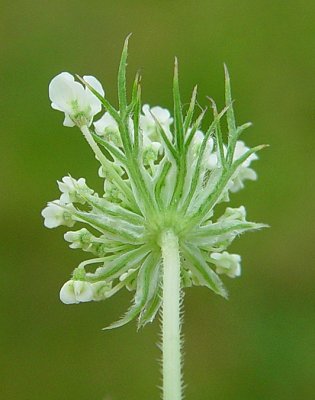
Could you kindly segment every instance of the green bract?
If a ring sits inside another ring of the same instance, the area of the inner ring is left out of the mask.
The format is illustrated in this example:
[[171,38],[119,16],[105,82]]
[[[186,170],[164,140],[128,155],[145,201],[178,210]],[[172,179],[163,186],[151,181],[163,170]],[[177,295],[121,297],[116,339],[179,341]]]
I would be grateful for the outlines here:
[[[65,240],[70,243],[70,248],[80,248],[92,254],[93,258],[84,261],[74,270],[72,279],[63,286],[60,293],[61,301],[68,303],[106,299],[124,287],[135,292],[133,304],[124,317],[109,327],[118,327],[137,317],[140,327],[153,320],[161,304],[162,257],[161,252],[161,235],[170,230],[178,237],[181,260],[181,284],[183,288],[193,285],[205,286],[224,297],[228,294],[218,274],[234,277],[240,275],[240,256],[227,253],[226,249],[237,236],[246,231],[259,229],[266,225],[246,221],[245,207],[226,209],[221,217],[213,219],[213,210],[218,203],[229,200],[229,193],[241,189],[245,179],[256,179],[256,174],[248,165],[256,158],[255,153],[266,146],[262,145],[249,149],[239,139],[241,134],[250,124],[237,126],[234,115],[229,76],[225,67],[225,107],[219,113],[212,99],[213,120],[205,132],[200,131],[205,109],[195,116],[197,90],[195,87],[187,112],[183,111],[179,90],[177,61],[175,60],[173,87],[174,108],[173,119],[167,110],[157,107],[141,106],[141,94],[140,77],[136,76],[133,86],[131,100],[127,99],[126,82],[127,38],[121,57],[118,78],[119,110],[115,109],[97,87],[101,87],[98,81],[89,76],[89,81],[78,77],[86,89],[73,79],[70,74],[63,73],[56,77],[50,88],[54,108],[65,113],[65,126],[78,125],[101,164],[99,174],[104,180],[104,193],[98,194],[88,187],[82,177],[78,180],[66,176],[59,184],[62,195],[60,199],[50,203],[42,212],[47,227],[83,225],[87,227],[65,233]],[[99,110],[101,104],[107,113],[92,126],[92,119]],[[227,121],[227,143],[224,142],[220,124],[224,117]],[[88,104],[92,92],[94,96],[93,105]]]

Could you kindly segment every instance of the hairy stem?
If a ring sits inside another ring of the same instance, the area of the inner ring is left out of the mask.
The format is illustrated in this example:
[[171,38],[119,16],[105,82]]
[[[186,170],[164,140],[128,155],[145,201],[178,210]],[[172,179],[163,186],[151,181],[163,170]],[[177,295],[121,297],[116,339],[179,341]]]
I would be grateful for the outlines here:
[[170,230],[163,233],[161,239],[161,245],[163,261],[163,287],[162,310],[162,343],[163,389],[163,400],[182,400],[181,364],[181,355],[180,332],[181,327],[180,314],[181,289],[180,284],[180,263],[178,237]]

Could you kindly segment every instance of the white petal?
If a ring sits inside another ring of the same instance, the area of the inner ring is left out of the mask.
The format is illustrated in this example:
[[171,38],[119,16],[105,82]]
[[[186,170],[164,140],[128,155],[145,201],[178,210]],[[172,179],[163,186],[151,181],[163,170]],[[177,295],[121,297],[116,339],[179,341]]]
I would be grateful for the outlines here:
[[223,215],[222,216],[218,218],[218,221],[229,221],[233,220],[244,221],[246,220],[246,210],[244,206],[239,206],[241,207],[235,208],[227,207]]
[[106,128],[110,127],[118,129],[117,124],[113,117],[107,112],[105,112],[105,113],[98,121],[94,122],[94,126],[97,134],[102,135],[103,135]]
[[60,224],[58,220],[54,218],[50,217],[46,217],[44,221],[44,226],[50,229],[55,228],[59,226],[60,226]]
[[153,118],[152,117],[150,113],[150,106],[148,104],[144,104],[142,108],[142,110],[145,115],[145,116]]
[[82,281],[74,281],[74,291],[76,299],[79,302],[85,302],[92,301],[93,299],[93,291],[90,283]]
[[60,226],[60,211],[59,207],[53,204],[49,203],[49,205],[42,210],[41,214],[44,218],[44,226],[51,229]]
[[104,300],[106,297],[106,293],[109,289],[109,284],[103,282],[103,281],[99,281],[101,282],[98,282],[91,284],[91,288],[93,292],[93,300],[96,301]]
[[105,95],[105,93],[101,83],[93,76],[83,76],[83,79],[90,85],[100,94],[103,96]]
[[66,204],[71,203],[71,198],[70,200],[69,192],[64,192],[66,193],[62,193],[61,197],[60,195],[60,200]]
[[229,253],[225,251],[222,253],[213,253],[211,254],[211,258],[216,266],[216,272],[220,274],[225,274],[231,278],[235,278],[236,276],[240,276],[241,272],[241,268],[240,261],[241,263],[241,258],[239,255],[235,254],[229,254]]
[[249,168],[245,168],[243,172],[242,170],[242,178],[243,180],[247,179],[252,180],[256,180],[257,178],[257,174],[253,169]]
[[[68,114],[65,114],[65,119],[64,117],[63,125],[67,127],[74,127],[75,125],[75,124]],[[60,111],[62,111],[61,109]]]
[[78,186],[80,186],[81,187],[86,185],[86,181],[85,178],[79,178],[77,181]]
[[55,104],[53,103],[51,103],[51,107],[56,110],[60,111],[64,111],[62,109]]
[[234,158],[238,158],[245,154],[248,149],[249,151],[249,148],[244,145],[246,144],[242,141],[239,140],[236,142],[234,154]]
[[64,193],[65,192],[69,192],[69,190],[73,190],[74,186],[74,182],[73,178],[72,178],[68,176],[62,178],[62,181],[58,181],[57,183],[58,183],[59,190]]
[[152,142],[151,145],[153,150],[158,152],[159,151],[163,148],[162,147],[161,143],[157,142]]
[[[243,141],[237,141],[233,158],[235,160],[239,158],[246,153],[249,149],[245,144]],[[253,153],[242,163],[243,167],[248,167],[252,161],[257,160],[258,158],[258,156],[254,153]]]
[[214,169],[216,168],[218,163],[218,159],[217,154],[213,153],[212,154],[211,153],[207,159],[207,165],[210,170]]
[[[73,96],[71,100],[72,102],[75,101],[77,102],[79,112],[80,111],[85,111],[89,106],[89,99],[88,99],[86,91],[84,87],[81,83],[75,81],[73,84],[72,88],[73,92]],[[73,110],[72,106],[71,109]]]
[[165,124],[170,125],[173,121],[173,120],[168,109],[165,109],[159,106],[156,106],[151,108],[151,112],[163,125]]
[[74,92],[74,83],[75,85],[74,77],[70,74],[66,72],[63,72],[53,78],[49,85],[49,95],[50,99],[54,105],[53,108],[61,110],[69,113],[71,112],[71,108],[70,104],[71,100],[75,99]]
[[[91,117],[93,117],[97,114],[102,110],[102,105],[100,101],[95,95],[90,92],[86,93],[86,107],[87,105],[90,109],[89,113]],[[89,126],[90,126],[92,122],[92,118],[90,124]]]
[[199,144],[201,144],[204,138],[204,133],[202,131],[198,130],[197,130],[194,135],[193,139],[194,143]]
[[[91,112],[92,116],[93,116],[100,112],[102,108],[102,105],[99,99],[86,87],[86,95],[87,101],[89,105],[91,108]],[[83,78],[101,95],[104,96],[105,94],[103,88],[101,84],[95,77],[91,76],[84,76]]]
[[241,267],[240,263],[238,263],[234,271],[234,276],[232,277],[237,277],[241,275]]
[[211,256],[212,259],[219,260],[222,256],[222,254],[220,253],[212,253]]
[[64,234],[64,237],[65,241],[69,242],[73,242],[79,240],[80,240],[80,230],[78,231],[69,231]]
[[75,304],[80,302],[78,301],[77,301],[74,290],[74,281],[70,280],[63,285],[63,286],[60,291],[60,300],[65,304]]

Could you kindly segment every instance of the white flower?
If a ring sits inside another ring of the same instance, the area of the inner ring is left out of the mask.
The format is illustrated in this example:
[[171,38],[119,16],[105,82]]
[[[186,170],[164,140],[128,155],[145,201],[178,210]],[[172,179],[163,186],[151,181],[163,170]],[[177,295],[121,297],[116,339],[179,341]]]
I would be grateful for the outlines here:
[[111,289],[111,284],[104,282],[98,282],[92,283],[80,280],[73,280],[73,279],[66,282],[62,287],[60,291],[60,300],[65,304],[77,304],[81,302],[98,301],[106,299],[107,292]]
[[229,254],[229,253],[225,251],[222,253],[212,253],[210,257],[211,258],[211,262],[216,266],[216,272],[219,274],[225,274],[230,277],[233,278],[241,275],[241,268],[240,261],[241,263],[241,258],[239,255],[235,254]]
[[246,180],[255,180],[257,179],[257,175],[255,171],[251,168],[245,167],[240,166],[238,170],[234,176],[233,175],[232,180],[233,184],[230,186],[229,190],[234,193],[244,188],[244,183],[242,183]]
[[[193,146],[200,146],[202,143],[204,138],[204,134],[201,130],[197,130],[194,135],[192,140],[193,144]],[[189,129],[188,131],[188,135],[190,133],[191,129]]]
[[145,144],[145,140],[144,142],[143,157],[144,164],[147,165],[148,165],[157,160],[158,156],[162,151],[163,148],[162,147],[161,143],[157,142],[149,142]]
[[[237,141],[236,144],[234,154],[234,160],[236,160],[246,153],[249,149],[250,150],[245,144],[243,141]],[[253,161],[258,159],[258,156],[254,153],[252,153],[242,165],[244,167],[248,167],[251,163]]]
[[[52,108],[61,111],[65,113],[64,126],[71,127],[77,125],[81,127],[85,125],[90,126],[94,116],[101,111],[101,102],[86,86],[86,88],[80,83],[75,81],[73,76],[69,73],[63,72],[52,79],[49,86],[49,95]],[[99,93],[104,97],[104,91],[99,81],[94,76],[84,76],[83,79],[88,83]]]
[[110,290],[111,288],[111,284],[103,281],[99,281],[101,282],[96,282],[91,284],[91,289],[93,293],[93,300],[95,301],[99,301],[103,300],[107,298],[107,294]]
[[94,296],[92,286],[92,284],[88,282],[76,280],[68,280],[62,287],[60,291],[60,299],[63,303],[68,304],[76,304],[81,302],[85,302],[92,301]]
[[244,206],[239,206],[241,207],[235,208],[227,207],[224,213],[221,217],[218,218],[218,221],[245,221],[246,219],[246,211]]
[[114,118],[107,112],[105,112],[103,116],[97,121],[93,123],[96,133],[101,136],[105,135],[106,131],[109,130],[118,131],[118,125]]
[[112,182],[111,180],[107,179],[105,179],[104,184],[104,198],[115,203],[120,202],[124,199],[123,193],[120,192],[117,188]]
[[97,121],[93,123],[95,130],[98,135],[103,136],[105,135],[107,131],[118,131],[118,125],[117,123],[111,115],[106,111],[106,113]]
[[92,240],[96,238],[85,228],[83,228],[77,231],[69,231],[64,234],[64,238],[67,242],[71,243],[68,247],[75,249],[81,248],[84,250],[88,250],[91,246]]
[[135,290],[136,286],[136,278],[134,275],[132,278],[132,276],[136,270],[136,269],[131,268],[126,272],[122,274],[119,278],[120,283],[121,282],[125,282],[126,284],[126,288],[130,291]]
[[76,211],[75,210],[72,204],[68,204],[67,206],[59,200],[54,200],[56,201],[48,203],[48,206],[43,209],[41,214],[44,218],[44,225],[48,228],[54,228],[63,225],[70,227],[72,227],[75,223],[72,217],[72,211]]
[[157,125],[154,117],[156,118],[165,132],[169,138],[171,138],[170,125],[172,124],[173,120],[169,111],[158,106],[150,108],[148,104],[142,106],[143,115],[140,116],[140,127],[143,132],[144,136],[147,136],[150,140],[160,142],[160,137],[157,130]]
[[[256,172],[248,166],[252,163],[251,162],[258,159],[258,156],[253,152],[247,159],[237,170],[235,174],[233,175],[232,179],[232,183],[229,189],[233,193],[238,191],[244,187],[244,181],[248,179],[249,180],[256,180],[257,176]],[[234,161],[238,159],[250,149],[246,147],[243,141],[237,141],[235,148],[233,159]]]
[[[119,147],[122,147],[122,142],[118,124],[112,116],[106,111],[103,116],[97,121],[93,123],[96,133],[101,136],[108,141]],[[134,133],[134,127],[132,118],[128,116],[128,125],[129,133],[133,141]]]
[[111,142],[115,145],[118,146],[122,146],[118,125],[114,118],[107,112],[105,112],[105,113],[98,121],[94,122],[95,132],[100,136],[102,136],[107,140]]
[[[210,138],[207,141],[206,148],[204,152],[204,164],[208,169],[212,170],[216,168],[218,163],[218,158],[216,152],[212,151],[214,150],[214,141],[212,137],[208,137]],[[192,142],[193,149],[195,157],[196,159],[201,145],[204,139],[204,134],[201,130],[197,130],[194,135]]]
[[58,182],[58,186],[62,194],[59,200],[63,203],[66,204],[74,202],[85,204],[86,201],[82,195],[87,194],[93,194],[93,190],[89,188],[86,184],[85,178],[80,178],[77,180],[69,176],[67,176],[62,178],[62,182]]

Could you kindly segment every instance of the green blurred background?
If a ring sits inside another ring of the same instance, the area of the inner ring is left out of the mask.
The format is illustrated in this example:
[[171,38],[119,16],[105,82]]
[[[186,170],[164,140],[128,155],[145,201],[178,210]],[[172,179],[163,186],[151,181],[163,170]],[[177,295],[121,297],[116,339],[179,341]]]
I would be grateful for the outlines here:
[[272,146],[260,154],[260,160],[254,165],[260,177],[257,183],[248,182],[247,189],[232,197],[233,206],[246,205],[249,219],[269,223],[273,228],[246,235],[234,243],[232,251],[242,254],[244,271],[241,279],[227,281],[231,296],[228,302],[201,288],[188,289],[185,296],[185,375],[187,400],[277,400],[314,399],[315,380],[314,213],[314,140],[315,5],[315,1],[231,1],[45,1],[1,1],[1,62],[0,66],[1,98],[1,302],[0,399],[25,400],[59,399],[118,400],[159,399],[160,370],[156,361],[160,356],[157,346],[159,327],[157,322],[137,333],[133,323],[112,333],[100,329],[116,319],[128,306],[131,294],[123,293],[106,302],[67,306],[59,303],[58,290],[74,268],[87,255],[68,249],[63,239],[63,228],[49,231],[43,227],[40,212],[46,202],[58,196],[56,180],[69,173],[76,177],[85,176],[92,187],[101,188],[101,183],[96,174],[96,161],[78,131],[62,127],[62,115],[50,109],[47,91],[49,80],[60,71],[95,75],[103,82],[108,97],[116,102],[116,73],[124,37],[132,31],[129,65],[130,80],[139,67],[143,74],[143,98],[150,104],[171,107],[171,87],[173,56],[179,56],[182,97],[188,102],[193,84],[199,83],[199,102],[206,105],[206,95],[210,95],[223,105],[223,62],[229,64],[238,122],[254,121],[254,126],[245,134],[248,145],[268,143]]

